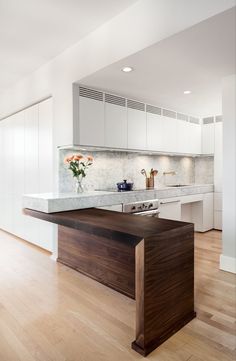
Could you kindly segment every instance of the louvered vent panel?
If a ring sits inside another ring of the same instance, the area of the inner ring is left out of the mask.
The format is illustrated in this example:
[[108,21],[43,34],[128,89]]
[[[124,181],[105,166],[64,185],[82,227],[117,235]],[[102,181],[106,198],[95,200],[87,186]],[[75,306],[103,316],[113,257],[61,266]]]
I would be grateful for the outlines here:
[[215,117],[215,122],[222,122],[223,120],[222,115],[219,115]]
[[200,122],[199,118],[193,117],[190,116],[189,119],[190,122],[195,124],[199,124]]
[[177,113],[177,119],[185,121],[188,121],[188,117],[189,119],[188,115],[180,113]]
[[145,105],[146,104],[142,103],[136,101],[130,100],[128,98],[127,103],[127,107],[130,108],[142,111],[146,110],[145,109]]
[[84,97],[92,99],[99,101],[103,101],[103,92],[88,88],[80,86],[79,89],[79,95],[82,97]]
[[150,105],[146,105],[146,111],[149,113],[160,115],[161,115],[161,108],[154,106]]
[[126,99],[121,97],[106,93],[105,96],[105,102],[121,106],[125,107],[126,105]]
[[167,117],[175,118],[176,120],[176,112],[166,109],[163,109],[163,115]]
[[209,117],[203,118],[203,124],[209,124],[214,123],[214,117],[212,116],[213,117]]

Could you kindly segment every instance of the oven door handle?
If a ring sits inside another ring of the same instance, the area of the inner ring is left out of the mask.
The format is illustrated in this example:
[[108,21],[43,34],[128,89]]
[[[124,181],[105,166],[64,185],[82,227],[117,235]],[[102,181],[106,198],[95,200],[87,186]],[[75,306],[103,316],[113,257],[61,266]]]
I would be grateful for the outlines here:
[[135,215],[146,216],[151,215],[155,216],[153,215],[157,215],[161,212],[158,210],[148,210],[150,211],[146,210],[148,211],[142,211],[133,213],[131,214]]

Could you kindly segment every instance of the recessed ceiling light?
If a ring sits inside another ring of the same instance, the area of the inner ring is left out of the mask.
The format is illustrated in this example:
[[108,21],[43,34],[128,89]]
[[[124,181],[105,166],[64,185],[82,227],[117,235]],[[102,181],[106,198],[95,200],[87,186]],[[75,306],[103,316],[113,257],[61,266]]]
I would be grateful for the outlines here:
[[183,94],[189,94],[193,93],[189,90],[187,90],[183,92],[185,93]]
[[121,69],[121,70],[126,73],[133,71],[133,68],[128,66],[124,67]]

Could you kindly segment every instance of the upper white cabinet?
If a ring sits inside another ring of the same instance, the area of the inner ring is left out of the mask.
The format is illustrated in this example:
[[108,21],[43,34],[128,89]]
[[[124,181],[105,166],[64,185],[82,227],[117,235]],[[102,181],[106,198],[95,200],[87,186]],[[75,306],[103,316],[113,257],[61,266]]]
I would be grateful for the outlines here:
[[127,148],[127,116],[126,99],[124,98],[109,94],[105,94],[105,146],[113,148]]
[[138,102],[130,100],[127,100],[127,107],[128,129],[128,149],[139,149],[145,150],[146,148],[146,119],[145,104]]
[[162,126],[163,120],[161,114],[161,108],[155,107],[156,106],[147,105],[146,108],[147,133],[147,148],[148,150],[157,151],[161,151],[163,148],[163,141]]
[[178,130],[178,121],[176,118],[176,114],[175,112],[164,109],[163,108],[162,127],[162,150],[168,152],[178,152],[178,136],[177,138]]
[[140,150],[146,150],[171,153],[197,154],[201,154],[202,150],[202,137],[204,141],[203,151],[208,154],[212,152],[205,148],[209,146],[207,129],[202,135],[200,120],[196,118],[158,107],[133,100],[127,99],[121,96],[82,86],[75,84],[73,88],[74,110],[74,144],[84,146],[94,146],[110,148]]
[[79,90],[79,144],[83,145],[98,146],[105,146],[104,127],[105,122],[104,119],[104,111],[103,92],[98,91],[82,87],[80,87]]
[[214,118],[213,116],[211,117],[203,118],[202,129],[202,153],[205,154],[214,154],[214,145],[215,127]]

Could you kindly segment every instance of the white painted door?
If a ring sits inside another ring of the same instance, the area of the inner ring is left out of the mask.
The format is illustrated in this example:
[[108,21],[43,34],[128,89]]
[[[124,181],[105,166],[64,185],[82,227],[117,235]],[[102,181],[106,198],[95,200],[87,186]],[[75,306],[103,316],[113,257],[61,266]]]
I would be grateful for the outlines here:
[[151,113],[147,112],[146,114],[147,120],[147,149],[150,150],[157,151],[161,151],[163,148],[162,126],[162,119],[161,115]]
[[178,152],[178,126],[179,120],[176,119],[171,117],[166,116],[162,116],[162,143],[162,147],[163,151],[174,153]]
[[105,102],[105,146],[113,148],[127,148],[127,109],[125,106],[125,98],[124,101],[124,105],[110,104],[112,103]]
[[146,150],[146,112],[144,111],[139,110],[130,108],[129,107],[127,111],[128,117],[128,149]]
[[105,146],[104,127],[104,102],[102,101],[84,97],[80,96],[79,99],[79,141],[80,145],[101,146]]
[[214,135],[215,137],[214,128],[214,123],[209,123],[211,124],[202,124],[202,153],[205,154],[214,154]]

